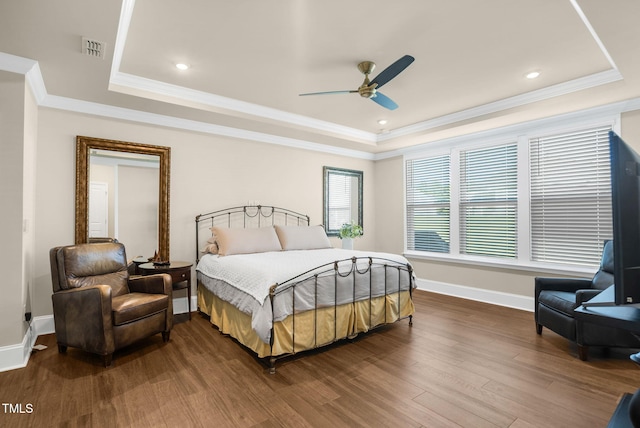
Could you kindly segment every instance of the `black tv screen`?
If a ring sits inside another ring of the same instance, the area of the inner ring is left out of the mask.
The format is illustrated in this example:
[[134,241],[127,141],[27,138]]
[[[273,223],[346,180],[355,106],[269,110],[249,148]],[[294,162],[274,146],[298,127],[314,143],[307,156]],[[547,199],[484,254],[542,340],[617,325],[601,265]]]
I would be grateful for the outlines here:
[[616,305],[640,303],[640,182],[639,178],[640,162],[640,156],[618,136],[615,132],[611,131],[609,135],[611,176],[613,227],[615,301]]

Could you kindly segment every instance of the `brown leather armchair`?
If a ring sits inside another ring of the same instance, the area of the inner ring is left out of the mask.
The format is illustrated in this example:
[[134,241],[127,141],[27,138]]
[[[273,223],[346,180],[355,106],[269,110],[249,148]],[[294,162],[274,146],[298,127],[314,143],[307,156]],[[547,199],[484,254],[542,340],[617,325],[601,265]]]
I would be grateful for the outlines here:
[[138,340],[161,332],[164,342],[168,342],[173,324],[172,289],[171,277],[166,273],[139,277],[129,277],[124,246],[120,243],[92,243],[51,248],[50,256],[53,291],[52,297],[56,338],[60,354],[66,352],[68,346],[79,348],[102,356],[106,368],[111,364],[113,352]]

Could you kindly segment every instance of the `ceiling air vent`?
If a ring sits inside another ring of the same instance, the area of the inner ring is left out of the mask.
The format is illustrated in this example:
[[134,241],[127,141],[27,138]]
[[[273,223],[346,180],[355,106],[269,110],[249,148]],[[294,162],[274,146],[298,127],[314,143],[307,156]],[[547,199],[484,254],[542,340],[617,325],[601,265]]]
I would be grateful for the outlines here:
[[86,55],[99,58],[104,59],[105,51],[106,47],[106,43],[98,41],[83,37],[82,40],[82,53]]

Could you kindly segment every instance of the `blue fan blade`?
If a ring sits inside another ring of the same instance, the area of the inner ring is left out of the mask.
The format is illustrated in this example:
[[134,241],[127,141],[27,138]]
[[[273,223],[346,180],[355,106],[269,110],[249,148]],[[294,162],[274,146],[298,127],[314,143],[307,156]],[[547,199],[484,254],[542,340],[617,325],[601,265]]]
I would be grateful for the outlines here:
[[378,104],[390,110],[395,110],[398,106],[396,103],[389,98],[383,94],[377,91],[375,97],[370,98],[372,100]]
[[379,88],[390,81],[406,68],[414,61],[413,57],[409,55],[405,55],[385,69],[372,80],[371,84],[377,83],[377,88]]

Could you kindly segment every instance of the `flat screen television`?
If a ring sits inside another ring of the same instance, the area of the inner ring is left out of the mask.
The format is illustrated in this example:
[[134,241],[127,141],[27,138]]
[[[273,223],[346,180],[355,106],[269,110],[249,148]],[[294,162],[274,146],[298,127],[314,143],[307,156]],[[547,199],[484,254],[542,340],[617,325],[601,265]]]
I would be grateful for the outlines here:
[[614,132],[609,131],[612,200],[613,230],[615,302],[616,305],[640,303],[640,176],[640,156]]

